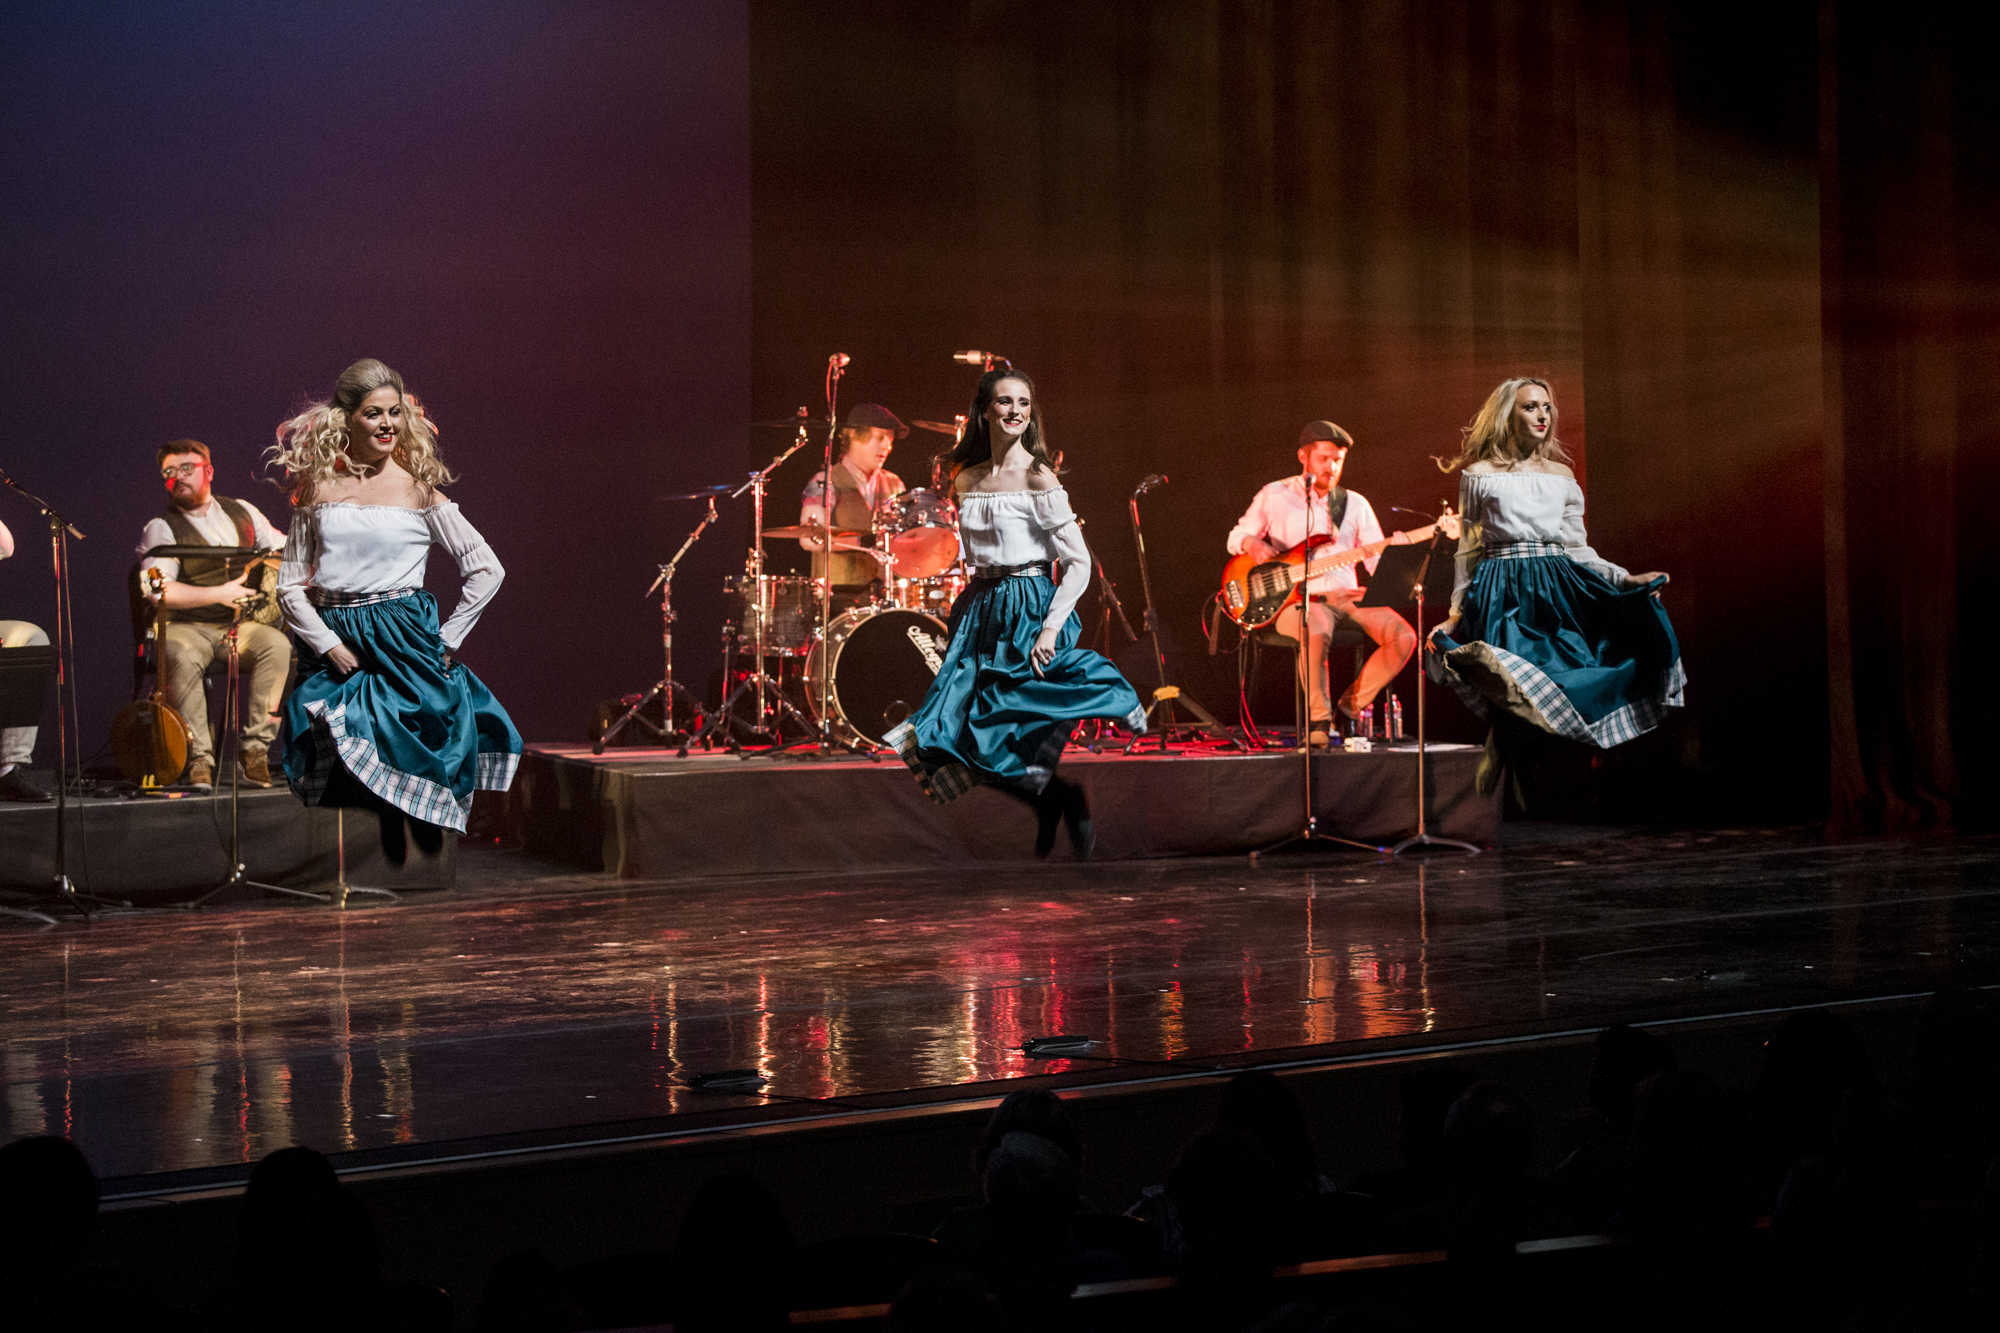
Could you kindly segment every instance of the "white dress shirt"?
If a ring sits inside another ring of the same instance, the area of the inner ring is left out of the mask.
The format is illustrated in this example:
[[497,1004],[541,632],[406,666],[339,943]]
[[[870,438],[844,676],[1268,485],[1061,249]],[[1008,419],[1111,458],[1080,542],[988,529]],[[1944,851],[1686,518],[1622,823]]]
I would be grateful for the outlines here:
[[[1311,536],[1328,533],[1328,496],[1314,491],[1309,504],[1304,478],[1297,475],[1263,486],[1227,537],[1228,554],[1240,556],[1250,538],[1260,538],[1281,551],[1290,551]],[[1384,535],[1370,503],[1360,494],[1349,489],[1346,508],[1330,549],[1346,550],[1380,541]],[[1346,565],[1313,577],[1307,591],[1320,594],[1359,589],[1359,582],[1353,565]],[[1380,557],[1362,561],[1372,575]]]
[[302,640],[322,655],[341,642],[313,607],[314,594],[331,594],[330,600],[421,590],[430,547],[440,545],[455,559],[463,581],[459,602],[439,628],[446,647],[456,652],[503,581],[505,572],[485,539],[460,515],[457,505],[449,501],[423,509],[339,502],[313,504],[296,510],[279,571],[278,596],[288,624]]
[[[239,534],[223,505],[213,497],[203,508],[182,511],[193,527],[212,544],[229,547],[239,546]],[[176,540],[172,528],[163,517],[154,517],[144,526],[136,552],[142,559],[142,568],[158,568],[168,582],[179,581],[180,560],[171,558],[144,559],[145,552],[156,546],[174,544]],[[286,539],[253,504],[239,499],[234,501],[250,515],[257,550],[276,551],[283,547]]]

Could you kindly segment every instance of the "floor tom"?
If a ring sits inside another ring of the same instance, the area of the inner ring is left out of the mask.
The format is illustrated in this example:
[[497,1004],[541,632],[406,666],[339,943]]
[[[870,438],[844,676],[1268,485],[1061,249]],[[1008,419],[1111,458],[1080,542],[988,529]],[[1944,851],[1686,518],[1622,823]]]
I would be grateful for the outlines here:
[[819,591],[816,579],[797,576],[766,576],[761,597],[755,593],[756,582],[751,575],[724,578],[725,614],[736,627],[741,650],[753,652],[760,620],[764,627],[766,653],[791,656],[804,655],[811,645],[818,620]]

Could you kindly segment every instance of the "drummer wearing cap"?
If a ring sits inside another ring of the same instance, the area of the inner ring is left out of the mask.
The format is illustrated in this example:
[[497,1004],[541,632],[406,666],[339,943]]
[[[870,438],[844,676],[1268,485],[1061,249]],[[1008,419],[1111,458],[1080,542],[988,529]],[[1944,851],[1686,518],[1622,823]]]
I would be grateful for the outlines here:
[[[850,409],[845,427],[840,432],[841,452],[832,470],[831,528],[836,533],[869,533],[875,525],[875,515],[883,504],[906,491],[904,481],[883,466],[897,441],[907,436],[910,428],[885,407],[865,402]],[[868,553],[837,551],[832,554],[831,577],[835,596],[854,597],[866,594],[869,585],[882,576],[880,564]],[[815,473],[802,493],[801,525],[816,526],[827,521],[825,470]],[[814,553],[814,577],[828,577],[827,560],[820,537],[800,538],[800,546]]]
[[[1301,472],[1263,487],[1228,536],[1227,549],[1232,556],[1250,552],[1258,561],[1274,559],[1315,536],[1333,534],[1332,551],[1346,550],[1383,540],[1383,532],[1368,499],[1338,485],[1353,438],[1331,421],[1314,421],[1301,429],[1298,450]],[[1326,744],[1334,711],[1328,696],[1326,667],[1329,635],[1344,623],[1360,630],[1379,645],[1339,703],[1340,711],[1352,719],[1394,678],[1414,653],[1417,638],[1406,620],[1392,608],[1355,606],[1362,593],[1353,566],[1345,566],[1314,578],[1309,585],[1310,605],[1288,607],[1273,624],[1276,630],[1306,645],[1298,660],[1309,698],[1312,742]],[[1372,573],[1378,561],[1363,561]]]

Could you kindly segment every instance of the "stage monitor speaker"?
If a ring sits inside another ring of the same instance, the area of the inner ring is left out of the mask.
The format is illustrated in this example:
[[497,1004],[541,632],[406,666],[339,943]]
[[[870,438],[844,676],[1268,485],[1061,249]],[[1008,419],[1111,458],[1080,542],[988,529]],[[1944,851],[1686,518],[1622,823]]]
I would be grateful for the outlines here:
[[39,726],[49,689],[55,678],[56,656],[53,646],[42,645],[13,648],[0,648],[0,728]]

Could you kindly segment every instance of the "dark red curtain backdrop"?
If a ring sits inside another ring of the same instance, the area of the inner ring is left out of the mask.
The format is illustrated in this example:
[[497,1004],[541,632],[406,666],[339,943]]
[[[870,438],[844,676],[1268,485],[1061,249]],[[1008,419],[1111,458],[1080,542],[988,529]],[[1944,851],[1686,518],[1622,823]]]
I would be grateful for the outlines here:
[[[1954,680],[1970,646],[1956,628],[1972,477],[1990,470],[1993,256],[1983,222],[1994,116],[1970,64],[1984,48],[1956,11],[1800,1],[1751,7],[1650,2],[1037,4],[876,0],[823,10],[752,4],[754,397],[762,415],[814,401],[829,352],[855,356],[845,394],[932,418],[962,410],[974,377],[948,360],[955,348],[998,349],[1036,377],[1089,535],[1130,605],[1140,598],[1124,496],[1149,471],[1173,480],[1145,502],[1154,583],[1183,684],[1216,709],[1233,704],[1234,670],[1202,652],[1196,618],[1219,573],[1224,532],[1258,485],[1289,470],[1298,425],[1331,416],[1358,437],[1347,480],[1377,503],[1427,510],[1456,490],[1431,464],[1503,375],[1537,372],[1553,379],[1601,551],[1634,569],[1666,568],[1692,683],[1686,717],[1611,758],[1595,790],[1635,811],[1693,800],[1717,812],[1826,813],[1854,826],[1950,820],[1965,785],[1964,754],[1991,733],[1992,706]],[[891,463],[914,483],[936,438],[916,436]],[[1462,710],[1443,702],[1439,732],[1476,735]]]
[[[181,0],[176,3],[9,3],[0,9],[0,180],[0,359],[8,368],[0,466],[65,507],[90,538],[74,549],[84,749],[96,751],[130,688],[124,581],[141,523],[162,505],[153,450],[166,439],[194,436],[215,449],[220,490],[253,499],[283,525],[286,504],[256,473],[275,425],[358,356],[377,355],[399,368],[442,423],[445,458],[464,475],[453,493],[502,556],[509,580],[465,650],[531,738],[582,739],[594,702],[659,676],[659,620],[641,594],[698,513],[658,502],[662,493],[741,475],[749,342],[748,19],[742,3],[329,0],[307,5]],[[722,572],[739,562],[743,527],[733,522],[685,567],[683,652],[702,679],[713,662]],[[31,510],[0,495],[0,515],[27,549],[0,567],[0,614],[48,623],[47,554]],[[37,758],[53,761],[52,731]]]

